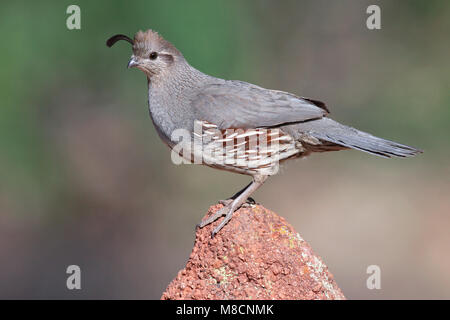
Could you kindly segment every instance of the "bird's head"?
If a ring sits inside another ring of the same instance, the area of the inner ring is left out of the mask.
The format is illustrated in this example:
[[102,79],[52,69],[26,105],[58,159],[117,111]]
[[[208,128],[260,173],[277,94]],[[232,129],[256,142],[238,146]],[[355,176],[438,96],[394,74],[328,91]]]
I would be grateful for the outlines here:
[[107,40],[107,46],[110,47],[120,40],[124,40],[132,44],[133,54],[128,64],[128,68],[136,67],[144,72],[149,78],[166,73],[171,67],[184,60],[183,55],[169,42],[162,37],[156,32],[148,29],[146,32],[140,31],[135,34],[134,39],[130,39],[128,36],[119,34],[112,37]]

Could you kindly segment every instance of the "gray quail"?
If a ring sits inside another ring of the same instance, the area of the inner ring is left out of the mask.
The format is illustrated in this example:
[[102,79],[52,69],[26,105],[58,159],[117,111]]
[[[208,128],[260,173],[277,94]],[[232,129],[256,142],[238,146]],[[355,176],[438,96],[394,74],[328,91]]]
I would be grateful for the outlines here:
[[224,216],[226,216],[212,232],[213,237],[231,219],[233,212],[246,202],[250,195],[263,184],[266,179],[277,172],[280,162],[293,158],[304,157],[314,152],[333,151],[352,148],[386,158],[414,156],[422,151],[415,148],[379,138],[372,135],[338,123],[328,117],[329,110],[323,102],[280,91],[266,89],[246,82],[225,80],[207,75],[192,67],[175,47],[154,31],[150,30],[144,32],[140,31],[131,39],[124,35],[115,35],[106,41],[109,48],[119,40],[125,40],[131,44],[133,52],[127,68],[137,67],[146,74],[148,82],[148,99],[150,116],[161,139],[183,160],[252,176],[252,182],[226,202],[224,207],[216,213],[200,223],[199,227],[203,227]]

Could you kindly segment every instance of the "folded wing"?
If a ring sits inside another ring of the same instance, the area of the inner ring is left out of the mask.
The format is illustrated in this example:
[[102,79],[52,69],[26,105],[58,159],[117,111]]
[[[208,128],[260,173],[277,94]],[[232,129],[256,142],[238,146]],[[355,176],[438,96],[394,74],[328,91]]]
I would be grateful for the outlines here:
[[204,120],[216,124],[219,129],[236,128],[241,128],[245,129],[252,128],[275,127],[291,123],[297,123],[324,117],[328,112],[324,103],[311,99],[299,97],[285,92],[265,89],[245,82],[237,81],[219,81],[216,83],[211,83],[202,88],[192,99],[193,109],[197,120]]

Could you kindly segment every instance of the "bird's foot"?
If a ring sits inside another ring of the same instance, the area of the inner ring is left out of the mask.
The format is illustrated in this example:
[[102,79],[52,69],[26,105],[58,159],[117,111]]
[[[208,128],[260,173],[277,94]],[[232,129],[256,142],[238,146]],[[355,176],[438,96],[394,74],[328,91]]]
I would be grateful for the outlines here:
[[[243,207],[251,207],[251,206],[256,204],[256,201],[251,197],[250,197],[240,206]],[[219,200],[218,202],[223,205],[226,206],[230,205],[234,200],[234,199],[229,198],[231,199]]]
[[217,210],[216,212],[206,219],[200,222],[195,228],[202,228],[207,225],[212,223],[224,215],[225,217],[217,227],[212,231],[211,235],[212,239],[228,222],[231,218],[233,213],[237,210],[242,207],[250,207],[256,203],[253,198],[248,198],[241,206],[237,207],[233,205],[234,199],[221,200],[218,202],[224,205],[221,209]]
[[232,199],[231,202],[215,212],[215,213],[210,216],[204,220],[203,220],[198,224],[197,224],[196,228],[202,228],[209,224],[213,223],[215,221],[227,213],[227,208],[230,208],[232,203]]
[[225,217],[216,228],[215,227],[211,233],[211,238],[215,238],[214,237],[229,221],[231,219],[234,212],[234,211],[238,209],[239,208],[234,208],[234,207],[231,203],[229,206],[225,206],[218,211],[219,214],[220,212],[220,216],[225,215]]

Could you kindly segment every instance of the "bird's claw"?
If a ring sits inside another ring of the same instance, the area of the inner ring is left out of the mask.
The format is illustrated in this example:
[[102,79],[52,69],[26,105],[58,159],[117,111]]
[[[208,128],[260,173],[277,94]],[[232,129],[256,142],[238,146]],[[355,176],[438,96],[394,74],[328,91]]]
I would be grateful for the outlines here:
[[232,205],[230,205],[220,209],[218,212],[220,212],[220,216],[226,215],[225,216],[225,217],[216,228],[215,227],[211,233],[211,238],[215,238],[214,237],[229,221],[231,219],[234,212],[235,211]]
[[207,225],[215,221],[227,213],[228,208],[232,207],[231,206],[231,202],[229,205],[225,206],[218,210],[213,214],[204,220],[200,222],[197,226],[198,228],[202,228]]
[[[252,197],[248,197],[246,201],[240,206],[246,208],[256,204],[256,202]],[[233,201],[233,199],[227,199],[223,200],[219,200],[218,203],[223,205],[226,206],[230,205]]]
[[240,207],[236,208],[233,207],[233,203],[234,199],[219,200],[219,203],[224,206],[218,210],[213,214],[207,218],[196,225],[196,229],[205,227],[205,226],[214,222],[221,217],[226,216],[220,223],[211,233],[211,238],[213,238],[228,222],[231,219],[233,212],[241,207],[250,207],[256,204],[255,200],[253,198],[249,197]]

